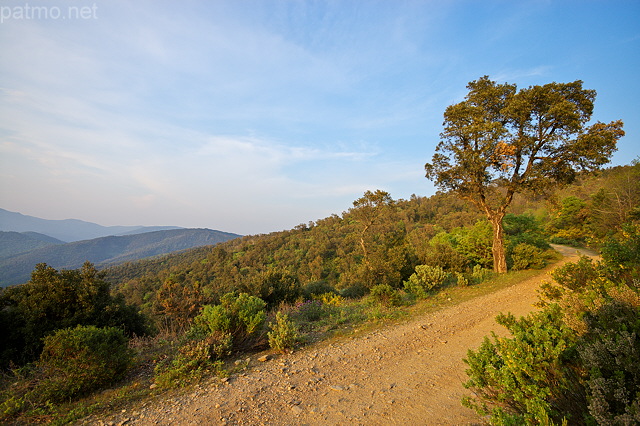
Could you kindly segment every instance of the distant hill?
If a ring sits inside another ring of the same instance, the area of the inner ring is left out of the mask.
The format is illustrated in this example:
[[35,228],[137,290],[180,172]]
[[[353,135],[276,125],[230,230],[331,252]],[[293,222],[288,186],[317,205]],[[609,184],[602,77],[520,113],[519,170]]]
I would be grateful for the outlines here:
[[161,230],[178,229],[184,229],[173,226],[156,227],[134,226],[104,226],[97,224],[76,219],[54,220],[44,219],[9,211],[4,209],[0,209],[0,231],[26,232],[27,231],[35,232],[46,235],[65,242],[71,242],[91,239],[114,235],[127,235]]
[[64,242],[46,235],[34,232],[16,232],[12,231],[8,232],[0,231],[0,258],[12,256],[52,245],[60,244],[64,244]]
[[[81,267],[85,261],[90,261],[98,267],[117,264],[201,246],[212,245],[240,237],[236,234],[206,229],[175,229],[120,236],[110,236],[63,244],[52,243],[20,254],[0,257],[0,286],[4,287],[10,285],[24,283],[30,279],[30,274],[37,263],[45,263],[57,269],[75,269]],[[22,234],[11,232],[5,232],[7,240],[19,241],[26,247],[31,241],[26,238],[31,234]]]

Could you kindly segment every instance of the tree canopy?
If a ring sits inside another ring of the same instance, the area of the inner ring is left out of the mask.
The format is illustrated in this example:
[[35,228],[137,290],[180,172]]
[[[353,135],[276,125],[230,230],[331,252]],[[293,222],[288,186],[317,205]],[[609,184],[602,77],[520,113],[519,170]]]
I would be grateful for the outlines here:
[[572,183],[578,171],[593,171],[607,163],[615,150],[617,142],[624,134],[622,121],[618,120],[607,124],[599,122],[589,125],[597,92],[583,88],[580,80],[569,83],[551,83],[518,90],[515,84],[499,84],[485,76],[467,85],[469,91],[464,101],[447,107],[444,114],[444,130],[431,162],[425,165],[426,177],[434,181],[439,188],[451,191],[472,203],[485,214],[493,227],[493,256],[495,272],[502,273],[507,270],[502,221],[515,194],[522,192],[545,193],[552,185]]

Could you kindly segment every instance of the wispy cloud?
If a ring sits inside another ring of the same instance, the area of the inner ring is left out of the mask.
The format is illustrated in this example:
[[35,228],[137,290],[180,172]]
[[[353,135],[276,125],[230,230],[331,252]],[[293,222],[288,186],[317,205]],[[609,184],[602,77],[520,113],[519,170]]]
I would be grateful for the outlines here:
[[[437,141],[445,107],[463,98],[467,82],[488,73],[494,79],[525,85],[590,75],[593,81],[609,81],[623,73],[617,70],[601,77],[592,65],[601,63],[599,56],[592,58],[588,69],[573,69],[565,54],[581,43],[599,49],[597,34],[582,41],[565,35],[583,24],[557,18],[574,12],[556,3],[531,4],[389,1],[370,2],[256,1],[250,5],[238,1],[190,2],[112,0],[97,2],[97,19],[89,21],[22,20],[0,24],[0,173],[3,207],[43,216],[78,217],[110,224],[166,224],[213,227],[243,233],[280,229],[344,210],[367,189],[386,189],[398,198],[434,190],[422,173]],[[626,103],[637,84],[621,81],[610,105]],[[609,30],[629,49],[638,33],[620,25]],[[617,58],[623,69],[635,69],[628,55]],[[540,41],[534,48],[525,48],[533,35]],[[599,6],[599,13],[622,14]],[[631,114],[638,108],[628,104],[623,110]],[[550,17],[563,25],[549,28]],[[601,21],[594,11],[592,23]]]

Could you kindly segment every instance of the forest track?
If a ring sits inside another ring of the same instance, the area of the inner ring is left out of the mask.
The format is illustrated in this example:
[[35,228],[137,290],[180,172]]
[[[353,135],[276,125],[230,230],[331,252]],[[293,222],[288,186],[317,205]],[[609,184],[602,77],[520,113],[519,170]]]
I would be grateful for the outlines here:
[[468,349],[476,349],[492,331],[503,336],[508,332],[494,321],[500,311],[522,316],[534,310],[540,284],[550,279],[549,271],[569,261],[575,261],[580,253],[594,257],[594,253],[554,245],[564,258],[538,275],[514,285],[407,321],[353,337],[315,344],[292,354],[279,356],[261,364],[253,356],[249,370],[224,381],[215,379],[192,388],[189,392],[170,397],[160,395],[107,419],[87,418],[82,424],[121,425],[125,424],[148,425],[333,425],[346,424],[369,425],[479,425],[484,422],[474,412],[459,404],[462,397],[471,393],[461,385],[467,380],[464,362]]

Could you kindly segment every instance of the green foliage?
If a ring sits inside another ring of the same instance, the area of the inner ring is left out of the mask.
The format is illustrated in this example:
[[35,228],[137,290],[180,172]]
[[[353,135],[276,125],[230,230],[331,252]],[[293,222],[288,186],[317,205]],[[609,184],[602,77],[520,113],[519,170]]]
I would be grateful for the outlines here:
[[340,291],[340,295],[345,298],[356,299],[360,298],[364,296],[368,293],[368,289],[365,286],[356,284],[345,288]]
[[237,341],[243,340],[253,336],[260,330],[264,323],[266,318],[266,303],[259,298],[243,293],[238,294],[232,293],[228,293],[223,296],[219,305],[212,306],[210,305],[205,306],[202,311],[194,320],[192,334],[208,334],[214,332],[220,332],[230,334]]
[[407,292],[411,293],[420,298],[426,298],[433,289],[443,284],[448,277],[448,275],[440,266],[418,265],[415,269],[415,273],[410,276],[408,281],[405,280],[404,287]]
[[393,288],[387,284],[380,284],[372,287],[370,292],[370,296],[375,302],[380,304],[384,306],[398,306],[402,304],[402,297],[397,289]]
[[587,224],[588,211],[586,207],[588,203],[574,196],[569,196],[563,200],[559,209],[555,211],[553,216],[547,227],[547,231],[552,235],[551,241],[558,244],[566,244],[574,246],[579,246],[584,245],[588,233]]
[[589,209],[588,228],[596,241],[605,239],[622,230],[624,225],[640,221],[640,162],[637,158],[629,166],[615,167],[605,171],[600,179],[599,185],[590,191],[591,197],[587,200]]
[[76,328],[62,329],[44,339],[44,347],[38,365],[43,371],[43,377],[37,384],[34,390],[34,395],[41,401],[61,402],[112,384],[123,378],[133,359],[133,353],[128,347],[128,342],[122,331],[116,328],[98,328],[94,326],[77,326]]
[[309,283],[303,288],[303,297],[307,300],[312,299],[314,296],[318,296],[323,294],[332,292],[336,292],[335,288],[325,281],[321,280],[322,281],[317,281]]
[[471,261],[472,260],[466,257],[454,248],[455,240],[449,233],[443,232],[434,237],[429,243],[424,255],[424,264],[427,264],[440,267],[447,271],[452,272],[465,270]]
[[485,76],[468,84],[469,91],[464,101],[447,107],[444,113],[444,129],[431,162],[425,165],[426,174],[441,190],[453,192],[472,203],[485,214],[495,230],[493,243],[494,271],[501,273],[506,272],[506,259],[501,221],[517,192],[543,193],[554,185],[574,182],[577,170],[595,170],[608,162],[616,147],[617,140],[624,135],[621,121],[605,124],[599,122],[587,127],[591,118],[596,92],[582,88],[582,81],[567,83],[551,83],[518,90],[514,84],[499,84]]
[[552,277],[557,283],[566,288],[575,291],[579,291],[585,288],[599,276],[598,270],[591,258],[582,255],[577,263],[568,263],[556,269],[552,272]]
[[491,267],[493,263],[492,252],[492,226],[487,220],[479,220],[473,227],[457,228],[451,232],[454,234],[455,242],[454,248],[462,255],[469,260],[471,264],[479,264],[484,267]]
[[[254,279],[254,283],[247,286],[242,289],[250,294],[254,295],[266,302],[267,306],[273,307],[282,302],[291,302],[296,300],[301,294],[301,287],[299,282],[296,277],[286,272],[272,268],[267,269],[269,270],[259,273]],[[246,281],[251,283],[251,280]]]
[[605,268],[607,276],[613,280],[626,283],[632,287],[640,288],[640,225],[633,225],[629,224],[622,227],[622,234],[617,238],[608,238],[602,246],[603,267]]
[[307,300],[309,301],[301,302],[296,304],[294,310],[294,315],[298,318],[305,322],[310,322],[317,321],[324,316],[328,314],[326,307],[320,300]]
[[512,213],[505,215],[503,222],[505,234],[507,237],[509,248],[523,243],[528,244],[542,250],[548,249],[549,245],[541,223],[532,214],[523,214],[517,215]]
[[456,272],[455,277],[456,275],[456,281],[457,285],[461,287],[465,287],[469,285],[470,281],[468,277],[464,274],[459,272]]
[[640,423],[640,344],[640,298],[636,292],[628,291],[610,291],[599,307],[589,310],[583,318],[587,326],[587,330],[578,349],[579,354],[585,370],[589,371],[589,377],[586,383],[589,400],[589,412],[598,424],[635,424]]
[[[576,335],[562,322],[562,312],[555,306],[542,312],[532,314],[525,318],[517,319],[511,315],[501,315],[497,317],[498,323],[507,327],[514,338],[499,338],[494,333],[492,341],[486,337],[478,351],[469,351],[465,361],[469,366],[467,373],[471,379],[464,386],[471,388],[478,397],[464,400],[464,405],[474,409],[483,415],[491,414],[493,424],[536,424],[547,418],[560,422],[564,416],[576,422],[582,421],[580,408],[586,405],[583,387],[573,369],[569,355],[574,350],[576,343]],[[491,401],[492,409],[486,403]]]
[[60,329],[74,327],[78,325],[94,325],[98,327],[116,327],[124,329],[128,334],[144,335],[147,331],[145,320],[133,306],[126,305],[122,297],[111,295],[109,285],[93,265],[87,262],[81,269],[58,271],[44,264],[37,265],[32,274],[31,282],[22,285],[9,288],[0,293],[0,305],[3,309],[0,318],[9,332],[0,337],[2,343],[0,353],[0,367],[6,367],[11,361],[20,365],[38,358],[43,346],[42,339]]
[[269,345],[273,349],[283,353],[291,349],[293,349],[299,338],[298,330],[295,324],[289,319],[288,315],[279,311],[276,314],[275,323],[269,323],[271,330],[268,334]]
[[465,399],[463,403],[483,415],[489,414],[493,424],[546,424],[567,420],[572,424],[635,424],[640,422],[640,366],[637,361],[640,354],[640,290],[632,279],[624,281],[628,271],[638,271],[640,260],[633,252],[637,236],[634,229],[627,232],[614,242],[610,240],[602,254],[603,261],[596,263],[584,256],[576,263],[569,263],[555,270],[553,276],[559,286],[547,285],[543,287],[544,302],[542,311],[517,320],[511,315],[500,315],[497,320],[512,332],[512,338],[499,338],[494,335],[492,341],[487,338],[477,351],[470,351],[466,360],[470,368],[466,371],[470,378],[466,386],[472,388],[477,397]]
[[199,379],[205,374],[214,371],[221,371],[221,365],[220,360],[229,355],[235,349],[250,345],[258,339],[266,318],[266,303],[259,298],[245,293],[227,293],[221,299],[221,303],[217,305],[205,305],[200,314],[194,318],[192,326],[186,334],[184,343],[179,347],[177,357],[156,367],[156,384],[163,387],[171,387],[182,386]]
[[519,243],[511,250],[510,256],[513,270],[521,270],[533,268],[534,269],[542,269],[546,264],[546,257],[544,251],[533,245],[526,243]]
[[217,332],[212,332],[200,339],[188,339],[183,345],[178,348],[178,352],[175,357],[157,365],[155,369],[155,384],[162,388],[171,388],[185,386],[202,378],[206,375],[214,372],[223,373],[222,362],[218,360],[230,354],[232,346],[232,337],[229,333]]
[[479,265],[475,265],[472,270],[471,277],[474,283],[477,284],[481,283],[492,277],[494,275],[492,270],[487,269],[483,268]]

